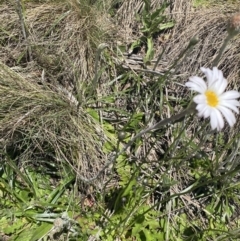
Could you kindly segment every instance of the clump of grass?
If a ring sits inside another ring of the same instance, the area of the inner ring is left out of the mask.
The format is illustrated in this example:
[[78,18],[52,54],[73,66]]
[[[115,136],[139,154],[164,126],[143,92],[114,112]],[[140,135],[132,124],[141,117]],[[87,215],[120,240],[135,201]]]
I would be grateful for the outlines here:
[[[86,110],[85,95],[91,88],[91,80],[96,73],[95,64],[95,53],[98,45],[104,41],[111,30],[107,16],[108,3],[102,4],[85,0],[80,1],[74,0],[64,1],[47,1],[46,4],[33,1],[25,2],[21,1],[22,9],[18,5],[18,11],[22,11],[22,19],[19,20],[14,3],[1,6],[6,10],[2,16],[2,40],[0,44],[2,51],[2,82],[4,86],[1,90],[4,97],[1,113],[5,113],[2,123],[2,133],[5,149],[16,157],[20,153],[21,159],[30,161],[45,157],[52,162],[52,158],[59,163],[67,161],[77,173],[87,174],[89,177],[97,173],[101,165],[105,162],[102,145],[106,138],[102,132],[102,128]],[[28,35],[28,45],[31,49],[31,60],[26,50],[26,45],[22,44],[24,40],[21,31],[21,21],[23,21]],[[12,67],[18,65],[14,69],[22,74],[22,78],[11,71],[4,63]],[[80,103],[73,95],[79,97]],[[31,79],[31,78],[35,78],[35,84]],[[8,22],[3,19],[10,19]],[[38,84],[44,82],[42,86]],[[80,106],[85,106],[83,110]]]
[[53,162],[57,166],[64,162],[69,164],[74,169],[76,173],[88,177],[97,173],[100,168],[105,161],[105,156],[103,152],[103,144],[106,138],[102,133],[99,125],[87,112],[80,108],[77,108],[76,103],[72,101],[71,96],[64,95],[61,89],[54,88],[52,89],[44,85],[41,86],[17,74],[1,62],[0,79],[1,86],[0,91],[0,96],[2,101],[0,106],[1,142],[7,154],[14,158],[17,157],[20,165],[31,164],[37,164],[39,160],[45,159],[46,162]]
[[[25,27],[28,34],[28,45],[31,46],[32,56],[34,70],[41,72],[44,68],[47,81],[54,83],[59,83],[73,90],[79,82],[87,84],[95,73],[94,65],[95,61],[95,53],[98,45],[110,39],[114,32],[111,22],[107,15],[108,3],[102,4],[98,2],[92,3],[87,0],[68,0],[64,1],[47,1],[47,3],[27,2],[22,2]],[[2,22],[2,38],[0,46],[2,53],[2,61],[11,66],[20,65],[25,68],[29,60],[26,51],[26,44],[21,44],[24,40],[21,31],[21,25],[14,4],[3,5],[4,11],[0,18]]]
[[[95,73],[94,65],[95,59],[95,52],[99,44],[106,41],[112,33],[111,22],[107,20],[106,12],[97,3],[91,4],[87,1],[68,0],[59,4],[55,4],[41,5],[34,8],[30,8],[27,14],[29,23],[32,23],[31,27],[34,31],[33,42],[37,39],[42,39],[43,44],[42,46],[36,45],[36,60],[40,59],[40,65],[46,68],[48,56],[54,60],[50,65],[55,71],[53,73],[61,84],[65,85],[76,86],[78,82],[87,82],[92,78]],[[61,72],[58,76],[57,71]],[[47,71],[51,72],[47,67]]]

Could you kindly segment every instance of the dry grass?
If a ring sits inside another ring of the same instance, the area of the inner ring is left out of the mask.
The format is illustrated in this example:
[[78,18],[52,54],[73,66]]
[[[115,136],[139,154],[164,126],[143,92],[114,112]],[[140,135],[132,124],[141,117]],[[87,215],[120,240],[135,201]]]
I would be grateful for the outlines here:
[[[227,30],[226,30],[228,19],[236,11],[234,5],[230,6],[228,4],[224,5],[220,4],[214,7],[197,9],[189,9],[180,12],[185,16],[182,19],[178,20],[176,25],[169,40],[166,44],[166,54],[169,62],[173,62],[181,52],[182,48],[187,46],[191,38],[196,37],[199,39],[199,43],[195,46],[193,50],[178,67],[177,72],[185,77],[186,77],[197,72],[201,66],[211,67],[214,59],[218,53],[219,49],[227,35]],[[225,75],[231,83],[236,81],[236,76],[238,76],[238,68],[239,64],[238,51],[238,47],[240,43],[239,38],[235,38],[227,48],[220,61],[218,67],[222,69]]]
[[[96,72],[94,68],[95,60],[95,53],[98,45],[107,39],[111,41],[112,26],[105,9],[97,3],[89,4],[89,0],[83,1],[68,0],[64,1],[38,1],[24,2],[24,14],[27,36],[27,40],[23,37],[21,24],[13,2],[6,2],[1,4],[0,11],[1,28],[0,33],[0,51],[1,67],[0,76],[1,86],[0,93],[2,104],[0,108],[1,121],[1,140],[2,146],[13,158],[18,157],[21,165],[33,162],[38,165],[41,161],[54,163],[55,167],[66,161],[79,176],[89,178],[97,174],[106,160],[102,145],[108,139],[102,132],[102,127],[84,110],[80,106],[85,103],[80,103],[71,95],[74,93],[79,95],[84,94],[76,91],[83,86],[91,86],[91,81]],[[27,52],[30,47],[31,52]],[[104,7],[108,8],[106,3]],[[85,100],[83,95],[81,99]]]
[[6,152],[13,158],[17,157],[18,162],[20,166],[32,164],[36,165],[41,164],[41,160],[56,167],[62,163],[67,162],[77,174],[89,178],[96,174],[105,162],[105,155],[103,152],[103,144],[107,139],[101,131],[99,124],[89,115],[80,108],[75,105],[68,96],[64,95],[60,89],[37,85],[28,78],[20,76],[14,72],[4,64],[0,63],[0,82],[1,86],[0,93],[1,102],[0,111],[0,123],[1,143]]
[[[68,0],[68,1],[41,3],[27,3],[24,5],[25,9],[25,22],[29,37],[28,36],[29,45],[31,46],[34,63],[38,68],[41,73],[44,68],[47,80],[51,82],[61,83],[64,86],[73,88],[77,81],[89,81],[94,75],[94,70],[95,52],[98,45],[108,39],[112,31],[112,25],[104,9],[100,9],[97,4],[93,4],[90,8],[87,1],[82,1],[80,6],[77,0]],[[0,20],[2,24],[2,29],[1,60],[9,66],[21,65],[25,67],[26,64],[29,60],[26,54],[26,43],[22,38],[21,29],[18,16],[13,5],[1,5],[1,13]]]

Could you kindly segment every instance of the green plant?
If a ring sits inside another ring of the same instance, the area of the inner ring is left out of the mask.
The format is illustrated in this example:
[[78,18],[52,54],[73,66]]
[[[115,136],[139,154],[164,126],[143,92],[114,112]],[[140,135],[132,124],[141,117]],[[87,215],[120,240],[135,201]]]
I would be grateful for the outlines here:
[[[21,240],[30,241],[39,240],[44,237],[51,236],[72,235],[70,234],[78,235],[79,230],[75,221],[68,216],[72,216],[76,206],[72,205],[73,200],[70,200],[68,195],[69,189],[75,180],[73,173],[69,173],[67,178],[63,179],[52,189],[51,176],[44,174],[40,169],[38,172],[32,168],[28,167],[20,171],[13,160],[6,156],[6,160],[2,167],[0,179],[0,191],[1,204],[0,223],[0,232],[6,236],[11,236],[11,240]],[[62,222],[62,226],[57,226],[56,222]]]
[[154,36],[162,31],[173,27],[174,26],[174,22],[172,21],[168,21],[166,16],[164,14],[165,9],[169,6],[168,5],[165,1],[160,7],[153,11],[152,12],[151,5],[151,0],[144,0],[144,8],[141,14],[142,15],[137,15],[137,20],[141,22],[143,27],[139,30],[142,32],[142,37],[133,43],[131,47],[133,49],[143,44],[146,45],[147,50],[144,59],[144,63],[148,63],[153,59],[154,55]]

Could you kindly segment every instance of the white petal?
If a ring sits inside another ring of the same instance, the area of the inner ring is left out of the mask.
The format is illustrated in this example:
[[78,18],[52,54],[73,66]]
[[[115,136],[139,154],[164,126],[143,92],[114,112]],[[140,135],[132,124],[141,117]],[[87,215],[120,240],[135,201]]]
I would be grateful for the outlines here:
[[239,113],[239,111],[237,107],[238,106],[240,106],[240,105],[239,101],[235,100],[222,100],[224,101],[220,101],[219,106],[223,106],[232,110],[236,112],[237,113]]
[[200,117],[204,116],[202,117],[207,118],[210,116],[211,112],[211,107],[210,109],[207,105],[204,105],[204,107],[199,108],[198,112],[199,110],[198,116],[202,116]]
[[199,104],[196,106],[197,112],[198,110],[198,114],[200,117],[201,115],[202,117],[201,112],[202,114],[206,106],[206,104]]
[[229,105],[240,106],[240,102],[238,100],[232,99],[227,100],[219,98],[220,100],[219,105],[225,105],[227,102]]
[[222,81],[221,80],[223,79],[223,75],[222,71],[217,68],[218,67],[213,67],[213,79],[218,80]]
[[206,75],[207,79],[208,81],[208,79],[212,79],[212,71],[208,68],[202,67],[200,68],[202,72]]
[[215,82],[214,82],[213,86],[215,87],[213,87],[217,94],[220,95],[224,92],[226,88],[228,83],[226,79],[222,78],[221,80],[219,79]]
[[223,77],[223,72],[216,67],[212,67],[217,69],[215,70],[217,73],[217,75],[218,79],[222,80],[226,78]]
[[218,121],[216,115],[215,115],[211,113],[210,118],[210,122],[212,130],[216,129],[218,125]]
[[205,110],[203,114],[204,114],[204,118],[208,118],[210,116],[211,112],[211,107],[210,109],[207,105],[205,109]]
[[202,67],[200,67],[201,71],[205,74],[208,68]]
[[200,95],[195,96],[193,99],[196,104],[205,104],[206,106],[206,96],[202,94],[198,94]]
[[206,91],[207,87],[205,82],[202,78],[195,76],[189,78],[190,81],[189,81],[184,85],[190,88],[192,90],[196,91],[200,93],[204,93]]
[[225,107],[221,106],[218,107],[218,108],[221,112],[230,126],[232,127],[236,122],[236,119],[233,113],[232,112],[232,111]]
[[216,80],[214,78],[213,71],[208,68],[200,67],[202,68],[200,68],[203,73],[205,74],[209,85],[210,85]]
[[240,93],[236,91],[232,90],[233,91],[228,91],[222,94],[221,97],[222,100],[226,100],[235,99],[240,97]]
[[210,118],[211,126],[214,131],[214,129],[221,130],[224,126],[224,122],[223,118],[221,114],[217,109],[214,108],[213,107],[210,115]]
[[204,116],[205,108],[206,110],[206,105],[202,104],[199,104],[196,108],[198,111],[198,116],[200,117]]

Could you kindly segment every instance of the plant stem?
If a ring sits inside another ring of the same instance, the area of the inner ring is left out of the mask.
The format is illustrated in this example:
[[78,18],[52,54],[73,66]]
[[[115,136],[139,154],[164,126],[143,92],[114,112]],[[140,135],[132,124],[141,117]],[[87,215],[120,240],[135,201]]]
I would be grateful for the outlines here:
[[159,122],[152,126],[148,127],[141,131],[136,135],[126,144],[124,148],[123,148],[119,151],[115,153],[114,154],[110,159],[98,173],[97,175],[89,179],[84,178],[83,176],[79,175],[78,178],[84,182],[89,183],[90,183],[97,179],[104,171],[109,165],[114,163],[119,156],[126,152],[127,149],[139,138],[143,135],[150,132],[154,130],[160,129],[162,126],[173,123],[179,120],[187,115],[191,114],[196,112],[196,104],[193,102],[188,106],[189,107],[178,114],[177,114],[169,118],[167,118]]
[[213,67],[216,67],[217,66],[222,55],[224,51],[224,50],[226,47],[228,43],[231,39],[233,37],[232,35],[228,35],[224,41],[221,47],[217,56],[213,61]]

